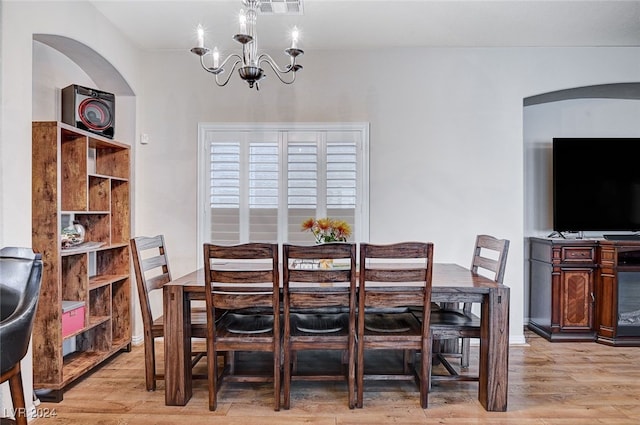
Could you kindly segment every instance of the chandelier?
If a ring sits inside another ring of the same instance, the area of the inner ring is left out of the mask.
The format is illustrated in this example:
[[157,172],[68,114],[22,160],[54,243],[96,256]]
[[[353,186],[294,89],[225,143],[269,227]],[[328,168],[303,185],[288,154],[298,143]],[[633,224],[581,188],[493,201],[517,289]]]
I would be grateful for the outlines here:
[[[198,24],[197,33],[197,46],[192,48],[191,52],[199,56],[201,65],[204,70],[214,75],[216,84],[221,87],[225,86],[229,81],[236,67],[241,78],[248,83],[250,88],[255,87],[259,91],[259,81],[266,77],[263,67],[268,65],[283,84],[291,84],[295,81],[296,73],[304,67],[296,62],[296,58],[305,52],[297,47],[299,34],[297,27],[293,28],[291,35],[292,41],[291,46],[283,51],[290,57],[290,62],[282,69],[268,53],[258,54],[258,40],[256,28],[257,13],[262,0],[241,0],[246,10],[241,9],[239,17],[239,33],[232,38],[242,45],[242,55],[235,53],[229,55],[220,63],[220,54],[216,46],[213,50],[204,46],[204,28]],[[228,69],[228,76],[224,78],[218,78]],[[228,64],[234,59],[233,65]]]

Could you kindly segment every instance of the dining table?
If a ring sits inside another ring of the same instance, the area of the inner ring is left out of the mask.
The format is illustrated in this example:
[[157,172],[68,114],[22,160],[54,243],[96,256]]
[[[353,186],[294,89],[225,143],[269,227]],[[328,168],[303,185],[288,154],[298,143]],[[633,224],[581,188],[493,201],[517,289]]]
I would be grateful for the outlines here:
[[[487,411],[505,412],[507,408],[509,343],[509,287],[495,282],[460,265],[449,263],[434,263],[432,278],[432,288],[431,301],[439,303],[457,303],[470,302],[480,304],[481,333],[479,355],[479,367],[478,400]],[[190,313],[192,301],[205,300],[205,280],[204,269],[198,269],[168,283],[163,287],[164,331],[165,405],[186,406],[192,395]]]

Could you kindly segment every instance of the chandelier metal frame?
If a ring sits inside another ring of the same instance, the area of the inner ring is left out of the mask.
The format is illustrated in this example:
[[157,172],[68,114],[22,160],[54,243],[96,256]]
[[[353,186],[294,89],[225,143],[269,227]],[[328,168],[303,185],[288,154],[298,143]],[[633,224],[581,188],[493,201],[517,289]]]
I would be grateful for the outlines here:
[[[256,25],[257,21],[257,14],[261,0],[241,0],[246,10],[240,10],[240,33],[234,35],[233,39],[242,45],[242,55],[235,53],[229,54],[220,64],[218,48],[210,49],[204,45],[204,31],[202,26],[198,25],[198,45],[189,51],[200,57],[200,63],[203,69],[215,76],[215,83],[221,87],[225,86],[230,80],[234,70],[238,67],[238,72],[241,78],[248,83],[250,88],[255,87],[259,91],[259,82],[266,77],[263,67],[268,65],[283,84],[292,84],[295,80],[297,72],[304,67],[296,62],[297,57],[303,55],[304,51],[297,47],[298,39],[298,31],[295,26],[292,32],[292,45],[283,51],[290,57],[290,63],[283,68],[267,53],[258,54],[258,41]],[[223,80],[218,77],[225,72],[228,62],[235,60],[231,66],[227,77]],[[211,66],[207,65],[208,60]]]

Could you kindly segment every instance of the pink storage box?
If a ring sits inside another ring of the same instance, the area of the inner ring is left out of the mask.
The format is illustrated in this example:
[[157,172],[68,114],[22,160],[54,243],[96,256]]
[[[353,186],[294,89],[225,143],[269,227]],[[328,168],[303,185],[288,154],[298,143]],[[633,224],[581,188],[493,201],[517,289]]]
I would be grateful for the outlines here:
[[85,326],[85,303],[82,301],[62,301],[62,336],[65,337],[78,331]]

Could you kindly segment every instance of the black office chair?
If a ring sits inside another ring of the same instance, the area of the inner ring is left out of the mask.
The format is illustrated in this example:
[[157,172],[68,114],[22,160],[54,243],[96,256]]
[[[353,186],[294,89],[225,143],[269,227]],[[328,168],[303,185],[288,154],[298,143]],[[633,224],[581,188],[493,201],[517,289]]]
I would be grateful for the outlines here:
[[42,272],[42,263],[40,254],[34,254],[32,250],[27,248],[8,247],[0,249],[0,384],[8,380],[14,409],[16,425],[27,425],[27,419],[25,401],[21,373],[20,362],[26,355],[30,339],[40,291]]

